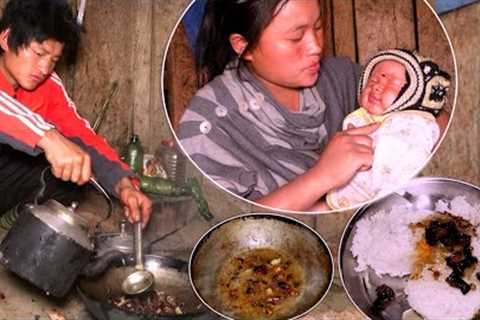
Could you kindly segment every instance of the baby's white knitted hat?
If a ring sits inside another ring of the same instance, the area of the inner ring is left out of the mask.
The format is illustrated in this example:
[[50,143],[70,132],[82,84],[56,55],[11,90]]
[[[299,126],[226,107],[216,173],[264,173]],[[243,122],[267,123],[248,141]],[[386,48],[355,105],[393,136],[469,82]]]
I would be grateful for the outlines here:
[[450,82],[450,75],[446,72],[440,69],[439,66],[430,59],[422,57],[416,53],[403,49],[390,49],[378,53],[368,61],[361,76],[358,90],[359,98],[375,66],[380,62],[387,60],[393,60],[398,62],[405,66],[409,81],[407,83],[391,106],[385,110],[384,114],[393,111],[411,109],[427,111],[437,115],[446,102],[446,97]]

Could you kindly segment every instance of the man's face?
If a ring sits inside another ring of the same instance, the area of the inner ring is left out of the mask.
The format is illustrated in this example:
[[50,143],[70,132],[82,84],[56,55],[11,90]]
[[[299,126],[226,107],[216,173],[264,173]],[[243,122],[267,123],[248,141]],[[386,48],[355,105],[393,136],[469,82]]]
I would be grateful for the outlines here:
[[56,40],[49,39],[42,42],[33,41],[29,44],[23,47],[18,48],[16,53],[10,49],[7,44],[8,32],[6,36],[2,33],[0,41],[4,52],[0,59],[0,68],[7,79],[14,88],[21,87],[26,90],[33,90],[44,81],[53,71],[57,62],[61,57],[64,45]]
[[365,87],[362,92],[360,101],[361,107],[365,108],[370,114],[382,114],[397,98],[403,86],[407,83],[405,67],[400,63],[393,60],[387,60],[379,63],[375,66],[371,74]]

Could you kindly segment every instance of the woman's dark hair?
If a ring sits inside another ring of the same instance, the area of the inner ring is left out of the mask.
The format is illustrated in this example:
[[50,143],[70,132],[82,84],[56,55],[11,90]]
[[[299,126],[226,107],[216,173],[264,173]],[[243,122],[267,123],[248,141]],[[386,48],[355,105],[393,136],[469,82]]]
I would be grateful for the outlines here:
[[241,35],[249,42],[244,52],[254,48],[257,45],[262,32],[271,22],[275,16],[289,0],[208,0],[205,9],[205,11],[195,48],[195,53],[197,64],[197,71],[201,74],[205,74],[207,83],[217,75],[221,74],[228,63],[237,57],[237,53],[232,48],[229,41],[229,36],[235,32]]
[[28,46],[32,41],[36,41],[40,43],[48,39],[52,39],[64,44],[64,55],[68,62],[73,62],[75,58],[80,39],[81,28],[77,23],[69,5],[67,0],[10,0],[5,7],[0,23],[0,33],[9,29],[8,44],[11,49],[15,52],[22,47]]

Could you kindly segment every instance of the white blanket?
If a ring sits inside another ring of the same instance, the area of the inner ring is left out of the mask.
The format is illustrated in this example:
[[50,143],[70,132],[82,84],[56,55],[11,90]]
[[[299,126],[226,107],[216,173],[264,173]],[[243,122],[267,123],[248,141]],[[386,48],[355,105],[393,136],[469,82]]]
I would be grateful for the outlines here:
[[358,109],[346,117],[343,124],[344,131],[350,123],[356,127],[363,126],[381,120],[381,126],[372,134],[374,150],[374,160],[371,169],[358,172],[348,184],[327,194],[327,202],[331,209],[340,209],[347,208],[361,204],[386,194],[401,186],[418,173],[426,163],[440,135],[440,131],[435,119],[430,113],[412,110],[395,112],[380,118],[371,116],[363,109]]

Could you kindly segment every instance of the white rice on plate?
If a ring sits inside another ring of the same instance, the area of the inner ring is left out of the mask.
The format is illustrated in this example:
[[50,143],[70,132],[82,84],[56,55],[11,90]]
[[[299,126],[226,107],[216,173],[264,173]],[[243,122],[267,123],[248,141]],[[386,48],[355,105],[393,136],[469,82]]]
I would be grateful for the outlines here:
[[436,203],[436,207],[437,211],[442,212],[448,212],[454,215],[461,217],[466,220],[470,222],[473,226],[477,227],[480,223],[480,204],[475,204],[473,205],[466,201],[466,198],[463,196],[457,196],[449,202],[447,201],[441,200]]
[[429,216],[432,213],[428,211],[414,213],[405,206],[395,206],[388,212],[382,210],[370,217],[362,219],[357,222],[351,250],[355,258],[356,256],[358,265],[355,270],[359,272],[366,270],[369,265],[378,275],[403,276],[412,273],[412,263],[416,240],[408,225],[419,221]]
[[[425,219],[433,213],[432,211],[419,211],[415,212],[406,206],[397,206],[388,211],[380,211],[357,222],[351,249],[353,255],[357,261],[356,271],[360,272],[371,268],[378,276],[387,275],[398,277],[409,275],[413,272],[416,243],[421,239],[422,233],[412,231],[411,224],[419,222]],[[408,297],[408,301],[411,307],[426,319],[430,320],[471,319],[480,309],[480,283],[475,277],[475,273],[480,271],[480,261],[466,281],[474,285],[470,291],[464,296],[459,289],[451,287],[444,279],[453,271],[444,264],[433,269],[441,272],[441,276],[434,279],[430,270],[424,269],[419,278],[407,280],[405,291]],[[453,215],[459,216],[468,221],[476,228],[480,225],[480,204],[473,205],[467,202],[464,196],[457,196],[451,202],[439,201],[436,205],[437,212],[448,212]],[[480,257],[480,240],[478,236],[471,238],[474,256]]]
[[451,273],[451,269],[444,265],[443,268],[437,267],[435,270],[440,271],[441,275],[437,280],[434,279],[431,271],[425,269],[419,279],[413,280],[411,279],[407,281],[405,292],[408,296],[409,305],[426,319],[431,320],[471,320],[477,312],[480,306],[480,289],[478,280],[469,279],[469,283],[474,282],[477,287],[477,290],[471,290],[464,296],[460,290],[451,287],[443,280]]

